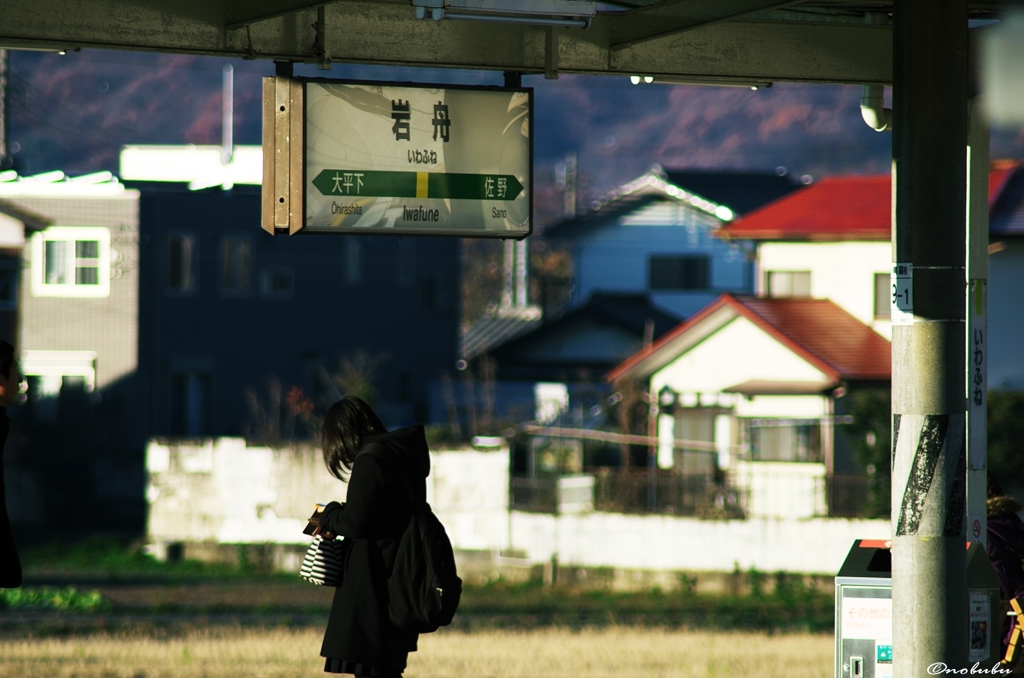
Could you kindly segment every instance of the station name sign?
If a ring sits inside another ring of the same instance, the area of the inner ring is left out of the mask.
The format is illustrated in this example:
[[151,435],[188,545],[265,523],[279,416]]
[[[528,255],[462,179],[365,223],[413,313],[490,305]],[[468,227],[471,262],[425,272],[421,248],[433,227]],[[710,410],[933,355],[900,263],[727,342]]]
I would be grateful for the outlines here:
[[532,90],[484,87],[461,87],[300,79],[276,77],[264,79],[264,147],[263,226],[267,231],[354,234],[439,235],[522,239],[532,232]]

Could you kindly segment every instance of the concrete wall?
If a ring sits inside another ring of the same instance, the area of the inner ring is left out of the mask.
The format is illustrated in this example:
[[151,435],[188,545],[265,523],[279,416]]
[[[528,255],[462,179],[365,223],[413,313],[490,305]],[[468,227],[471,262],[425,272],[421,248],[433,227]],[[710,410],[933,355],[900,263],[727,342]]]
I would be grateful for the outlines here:
[[712,521],[664,516],[639,516],[605,513],[556,516],[536,514],[513,513],[512,543],[532,562],[542,562],[556,555],[560,567],[575,566],[647,570],[731,572],[736,568],[746,570],[752,567],[767,572],[780,571],[832,574],[838,571],[854,540],[860,538],[888,539],[890,532],[889,521],[869,520],[814,519],[808,520],[764,519],[737,521]]
[[[477,572],[531,572],[556,560],[559,567],[573,570],[604,569],[643,572],[731,572],[735,569],[835,574],[855,538],[888,538],[889,521],[774,518],[722,521],[675,517],[588,513],[556,515],[508,511],[508,449],[493,451],[457,450],[432,453],[427,498],[449,533],[464,568]],[[152,441],[147,448],[150,512],[148,533],[157,553],[166,552],[167,543],[184,542],[189,556],[218,544],[268,543],[291,544],[300,550],[309,540],[300,532],[316,501],[344,500],[345,485],[329,477],[316,450],[310,447],[279,448],[248,447],[243,439],[224,438],[204,441]]]

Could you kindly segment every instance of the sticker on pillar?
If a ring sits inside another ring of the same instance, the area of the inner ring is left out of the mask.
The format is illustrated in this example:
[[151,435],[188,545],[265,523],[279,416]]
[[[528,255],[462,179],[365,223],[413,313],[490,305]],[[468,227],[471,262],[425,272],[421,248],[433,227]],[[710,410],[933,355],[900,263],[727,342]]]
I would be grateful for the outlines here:
[[913,266],[909,263],[893,263],[891,277],[891,320],[893,325],[912,325],[914,321],[913,304]]
[[987,281],[983,279],[971,279],[969,285],[967,327],[968,342],[967,349],[968,447],[968,467],[973,470],[984,470],[987,465],[986,455],[987,437],[986,429],[987,413],[987,331],[988,327],[987,304]]
[[989,626],[990,606],[988,594],[971,592],[969,597],[970,623],[970,631],[969,662],[979,662],[985,660],[989,654]]

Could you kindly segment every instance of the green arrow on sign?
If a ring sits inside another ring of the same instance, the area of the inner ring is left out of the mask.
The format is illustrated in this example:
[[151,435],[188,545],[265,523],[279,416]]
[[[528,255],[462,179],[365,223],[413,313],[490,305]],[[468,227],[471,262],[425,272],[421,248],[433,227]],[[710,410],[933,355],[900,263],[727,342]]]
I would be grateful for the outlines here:
[[311,183],[325,196],[354,197],[377,197],[488,200],[514,200],[524,190],[522,185],[514,175],[442,173],[388,171],[368,171],[327,169],[318,174]]

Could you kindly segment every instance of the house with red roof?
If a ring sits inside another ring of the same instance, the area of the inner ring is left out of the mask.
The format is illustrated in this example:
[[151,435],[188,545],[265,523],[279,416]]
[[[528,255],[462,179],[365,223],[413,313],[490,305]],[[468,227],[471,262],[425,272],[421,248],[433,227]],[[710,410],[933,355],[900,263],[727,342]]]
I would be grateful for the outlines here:
[[725,239],[754,241],[756,245],[755,294],[760,297],[829,299],[885,338],[891,338],[889,290],[891,250],[891,183],[888,176],[828,178],[755,211],[722,233]]
[[[606,376],[610,381],[637,380],[646,384],[658,414],[652,420],[658,439],[658,466],[688,474],[726,470],[733,485],[748,490],[749,516],[802,517],[829,513],[829,479],[861,472],[839,428],[850,422],[848,393],[856,389],[889,389],[891,357],[890,348],[891,184],[889,176],[828,178],[776,200],[717,230],[716,237],[755,243],[754,296],[724,294],[684,322],[621,363]],[[1024,309],[995,306],[1005,293],[1024,285],[1024,169],[996,163],[989,178],[993,229],[1000,229],[998,247],[1012,252],[1001,269],[994,253],[990,275],[990,370],[999,374],[998,335],[1024,329]],[[1024,363],[1008,352],[1003,362],[1012,365],[1024,373]],[[712,456],[700,450],[710,442],[718,452]]]

